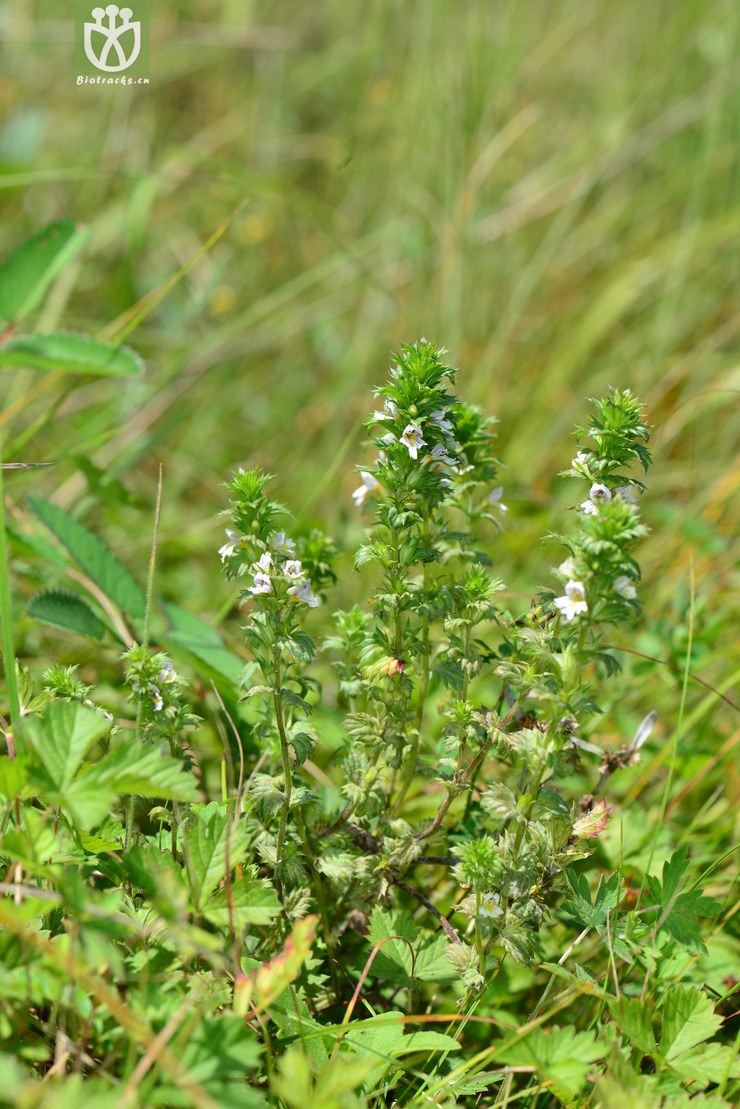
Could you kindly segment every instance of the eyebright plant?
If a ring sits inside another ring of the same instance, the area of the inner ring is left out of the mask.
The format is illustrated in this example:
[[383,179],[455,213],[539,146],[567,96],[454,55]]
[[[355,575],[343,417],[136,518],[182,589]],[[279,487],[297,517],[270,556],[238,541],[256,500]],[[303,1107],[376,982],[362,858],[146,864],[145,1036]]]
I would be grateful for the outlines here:
[[[475,1105],[493,1098],[552,1104],[729,1105],[740,1074],[718,1010],[686,969],[704,955],[704,921],[722,908],[699,887],[685,847],[653,867],[652,850],[637,886],[624,887],[609,840],[614,774],[637,763],[657,720],[649,711],[631,742],[602,747],[599,720],[619,689],[614,627],[630,634],[640,615],[641,476],[649,469],[648,426],[630,390],[611,389],[577,433],[577,453],[563,473],[573,491],[559,530],[545,537],[554,562],[550,577],[528,602],[508,592],[497,539],[517,514],[494,451],[495,421],[460,398],[445,352],[422,340],[399,351],[367,422],[367,441],[347,503],[362,538],[353,560],[319,529],[305,531],[270,493],[270,477],[257,468],[238,470],[229,482],[225,541],[214,556],[237,592],[242,664],[225,648],[216,630],[173,603],[158,614],[151,569],[146,595],[110,551],[74,518],[37,497],[29,505],[108,601],[104,614],[77,594],[47,588],[28,608],[56,626],[120,640],[124,700],[80,677],[75,667],[53,663],[38,682],[19,668],[0,768],[0,855],[4,863],[0,1045],[23,1061],[7,1071],[10,1104],[53,1106],[64,1082],[69,1099],[82,1087],[102,1105],[289,1106]],[[355,603],[336,611],[337,584]],[[213,755],[214,729],[224,750]]]
[[309,891],[322,916],[332,961],[346,919],[367,927],[368,908],[376,904],[389,913],[424,905],[450,940],[447,956],[464,987],[458,1001],[464,1009],[507,957],[529,964],[541,953],[540,936],[558,894],[567,889],[567,868],[590,853],[609,816],[604,797],[577,797],[557,782],[572,778],[579,761],[579,737],[591,728],[598,709],[597,677],[614,673],[617,663],[602,644],[607,625],[633,621],[638,611],[636,544],[647,532],[639,517],[637,495],[645,489],[633,470],[649,467],[648,428],[629,390],[610,390],[587,427],[577,430],[580,449],[567,472],[587,494],[575,497],[573,526],[554,537],[566,556],[552,572],[561,589],[542,588],[527,611],[513,614],[497,601],[505,587],[488,553],[506,512],[493,447],[495,422],[454,394],[456,372],[444,361],[445,352],[422,340],[401,350],[376,398],[377,407],[368,421],[370,459],[362,463],[352,499],[368,520],[366,538],[355,554],[355,569],[374,568],[373,587],[364,607],[334,614],[336,631],[326,643],[341,677],[337,702],[345,706],[344,742],[335,761],[336,785],[329,808],[299,773],[316,741],[307,721],[321,692],[306,671],[315,654],[311,610],[326,594],[333,550],[326,544],[324,569],[307,564],[284,509],[266,495],[267,478],[257,470],[239,472],[231,483],[230,528],[220,554],[229,576],[238,580],[247,617],[246,640],[262,680],[256,685],[248,669],[245,696],[262,700],[255,734],[272,759],[271,772],[255,776],[250,807],[261,858],[269,866],[286,908]]

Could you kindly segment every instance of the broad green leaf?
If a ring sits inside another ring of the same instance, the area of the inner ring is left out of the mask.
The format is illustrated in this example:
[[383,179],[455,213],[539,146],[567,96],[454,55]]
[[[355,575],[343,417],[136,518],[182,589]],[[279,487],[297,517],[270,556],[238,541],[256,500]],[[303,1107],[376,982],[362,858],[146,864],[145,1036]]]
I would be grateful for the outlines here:
[[61,791],[72,781],[86,754],[93,744],[105,734],[109,726],[103,715],[76,702],[59,702],[51,702],[41,717],[29,716],[24,723],[25,732],[52,785]]
[[164,608],[172,629],[167,635],[163,644],[174,653],[187,653],[206,665],[217,674],[235,685],[239,682],[245,663],[225,647],[217,630],[199,617],[174,603],[166,601]]
[[12,759],[6,755],[0,757],[0,797],[7,801],[13,800],[21,791],[26,782],[25,764],[18,758]]
[[19,828],[14,827],[6,831],[2,839],[2,851],[4,855],[32,869],[42,866],[51,859],[57,846],[57,841],[54,831],[54,818],[52,812],[44,813],[34,808],[26,807],[23,811],[22,822]]
[[115,791],[95,780],[88,780],[83,774],[48,798],[59,805],[77,827],[84,831],[88,831],[102,822],[111,811],[116,799]]
[[32,496],[28,498],[28,503],[33,512],[58,539],[82,569],[117,606],[135,618],[143,618],[145,609],[145,597],[143,591],[130,573],[107,546],[83,525],[62,509],[41,498]]
[[458,1051],[461,1047],[460,1043],[451,1037],[434,1031],[423,1031],[404,1035],[403,1014],[396,1011],[389,1011],[376,1017],[352,1024],[343,1039],[344,1047],[350,1047],[361,1056],[365,1056],[373,1065],[372,1071],[363,1085],[364,1092],[370,1092],[393,1066],[395,1059],[407,1054],[424,1051]]
[[[281,906],[273,889],[263,881],[240,878],[233,882],[229,891],[225,888],[218,888],[203,907],[203,915],[214,924],[227,927],[232,919],[236,929],[240,929],[250,925],[265,926],[281,912]],[[231,901],[231,912],[229,908],[229,896]]]
[[740,1057],[735,1048],[712,1041],[693,1048],[670,1060],[670,1065],[681,1077],[684,1081],[692,1083],[691,1089],[703,1088],[712,1083],[720,1084],[726,1079],[740,1078]]
[[182,801],[197,801],[199,794],[195,778],[183,768],[181,761],[165,754],[156,747],[133,741],[126,741],[116,747],[102,760],[86,768],[78,780],[87,784],[94,783],[115,793]]
[[0,348],[0,366],[6,366],[110,377],[137,377],[143,370],[143,364],[138,354],[129,348],[102,342],[89,336],[61,331],[48,333],[23,336],[10,340]]
[[72,219],[53,221],[19,247],[0,267],[0,316],[8,321],[17,321],[37,307],[54,277],[63,269],[80,249],[89,236],[90,229],[77,227]]
[[672,1061],[679,1055],[705,1040],[710,1039],[722,1024],[722,1019],[714,1010],[712,1002],[697,986],[679,986],[670,990],[665,997],[662,1010],[662,1031],[659,1049],[665,1059]]
[[35,595],[30,601],[27,608],[28,614],[39,621],[67,631],[71,631],[97,639],[102,639],[106,627],[89,605],[75,593],[60,589],[49,589]]
[[189,863],[188,869],[194,906],[199,909],[225,875],[227,864],[232,869],[243,860],[246,852],[246,836],[243,824],[235,822],[231,813],[223,806],[213,801],[200,811],[185,833]]
[[551,1081],[553,1092],[563,1100],[578,1094],[583,1087],[591,1064],[605,1055],[610,1049],[608,1042],[598,1043],[594,1032],[579,1032],[571,1027],[562,1028],[556,1026],[549,1030],[535,1029],[519,1041],[496,1052],[496,1059],[509,1065],[532,1066],[542,1081]]
[[609,998],[609,1008],[620,1029],[630,1042],[646,1054],[655,1056],[657,1049],[652,1023],[651,1009],[638,998],[629,998],[622,996],[618,1002],[614,998]]
[[271,1075],[270,1091],[290,1109],[362,1109],[367,1103],[352,1096],[354,1092],[364,1081],[374,1066],[369,1061],[340,1054],[330,1060],[315,1078],[309,1060],[302,1047],[288,1048],[280,1058],[279,1069]]
[[373,963],[373,972],[379,977],[390,977],[399,982],[410,982],[413,974],[416,979],[422,981],[444,981],[455,977],[455,972],[447,956],[448,941],[442,935],[426,937],[419,942],[419,929],[410,916],[402,911],[390,912],[377,906],[371,916],[367,940],[371,947],[386,939]]

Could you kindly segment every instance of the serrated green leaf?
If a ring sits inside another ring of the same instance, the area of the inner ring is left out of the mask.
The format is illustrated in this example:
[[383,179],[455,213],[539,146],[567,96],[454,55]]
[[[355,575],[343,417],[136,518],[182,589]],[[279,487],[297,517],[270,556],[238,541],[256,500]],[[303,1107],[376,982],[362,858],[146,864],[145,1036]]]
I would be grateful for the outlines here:
[[114,748],[104,759],[86,768],[77,781],[88,783],[94,783],[118,794],[132,795],[182,801],[196,801],[200,797],[194,776],[184,769],[180,760],[172,758],[153,746],[133,741],[128,741]]
[[644,1053],[650,1055],[656,1055],[657,1049],[652,1023],[651,1010],[644,1002],[637,998],[628,998],[623,996],[618,1000],[610,998],[608,1003],[611,1012],[619,1028],[632,1044]]
[[567,900],[563,903],[563,910],[572,917],[583,927],[591,927],[601,930],[605,928],[609,912],[615,908],[621,898],[621,884],[619,875],[615,873],[605,880],[602,874],[592,902],[588,878],[585,874],[580,874],[568,869],[567,876],[574,895],[573,899]]
[[706,950],[701,935],[700,917],[716,915],[721,909],[721,904],[712,898],[704,896],[700,888],[679,893],[684,882],[688,864],[688,848],[683,846],[663,866],[662,883],[656,876],[647,875],[647,882],[652,896],[658,904],[658,931],[667,931],[683,946],[693,954]]
[[41,301],[50,283],[78,252],[91,233],[89,228],[78,228],[72,219],[50,223],[19,247],[0,267],[0,316],[8,321],[17,321],[35,309]]
[[25,732],[52,786],[61,791],[72,781],[86,754],[93,744],[105,734],[109,726],[103,715],[76,702],[52,702],[41,717],[29,716],[25,722]]
[[102,639],[106,627],[89,605],[75,593],[60,589],[49,589],[35,595],[30,601],[27,608],[28,614],[38,621],[67,631],[71,631],[97,639]]
[[722,1018],[714,1012],[714,1006],[707,996],[697,987],[689,986],[679,986],[673,988],[666,994],[662,1010],[662,1032],[659,1047],[660,1052],[664,1058],[671,1061],[684,1052],[705,1040],[710,1039],[722,1024]]
[[720,1084],[729,1079],[740,1078],[740,1057],[735,1048],[712,1041],[693,1048],[670,1060],[670,1065],[681,1077],[684,1081],[692,1083],[691,1089],[703,1088],[712,1083]]
[[[262,881],[239,878],[233,882],[229,891],[225,888],[218,888],[203,906],[203,915],[212,923],[228,927],[232,920],[237,930],[250,925],[265,926],[281,912],[281,906],[274,890]],[[231,912],[229,908],[229,895],[231,899]]]
[[378,977],[389,977],[397,981],[410,982],[413,976],[420,981],[445,981],[455,977],[455,972],[447,956],[448,941],[442,936],[428,936],[421,939],[419,929],[410,916],[402,911],[390,912],[377,906],[370,919],[367,941],[373,946],[386,939],[374,961],[373,968]]
[[537,1029],[529,1033],[525,1038],[496,1052],[496,1059],[509,1065],[532,1066],[543,1081],[551,1081],[553,1092],[563,1099],[577,1095],[583,1088],[590,1065],[607,1054],[610,1046],[606,1043],[598,1043],[594,1032],[579,1032],[570,1027],[562,1028],[555,1026],[551,1030]]
[[185,834],[190,865],[188,871],[194,905],[198,909],[223,878],[226,872],[227,860],[231,869],[242,861],[246,852],[246,837],[243,825],[235,822],[232,815],[220,804],[212,802],[199,812]]
[[83,525],[62,509],[41,498],[32,496],[28,498],[28,504],[36,516],[59,540],[82,569],[119,608],[136,618],[143,618],[145,609],[145,597],[143,591],[130,573],[107,546]]
[[0,346],[0,366],[25,368],[110,377],[135,377],[143,373],[143,362],[137,353],[130,348],[103,342],[86,335],[63,331],[17,337]]

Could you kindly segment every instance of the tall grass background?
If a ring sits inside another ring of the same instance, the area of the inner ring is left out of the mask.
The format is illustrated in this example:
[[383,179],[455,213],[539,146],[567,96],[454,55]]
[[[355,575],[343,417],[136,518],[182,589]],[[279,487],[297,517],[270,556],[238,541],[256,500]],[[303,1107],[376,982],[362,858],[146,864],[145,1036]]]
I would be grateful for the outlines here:
[[[508,514],[506,533],[491,547],[514,599],[528,595],[557,555],[539,541],[571,503],[557,475],[573,454],[569,428],[583,420],[585,397],[628,385],[646,401],[656,463],[643,511],[653,531],[642,547],[644,611],[636,646],[647,658],[624,654],[626,674],[599,729],[599,740],[627,739],[642,714],[658,708],[657,740],[624,801],[639,806],[644,790],[665,798],[666,842],[691,836],[696,850],[731,835],[738,800],[736,686],[738,470],[740,370],[737,357],[740,214],[738,54],[740,10],[731,0],[537,0],[260,2],[155,0],[148,87],[76,86],[73,18],[53,2],[0,3],[3,61],[0,83],[0,247],[4,254],[48,220],[71,215],[93,229],[85,256],[61,276],[36,323],[127,339],[146,359],[146,376],[122,388],[80,381],[64,388],[39,374],[3,373],[0,415],[8,458],[56,460],[54,468],[12,476],[11,513],[22,527],[24,493],[36,491],[79,513],[144,577],[159,464],[165,467],[158,582],[160,591],[223,624],[238,650],[239,635],[215,552],[222,541],[223,480],[236,465],[259,463],[276,475],[275,494],[294,508],[302,526],[320,520],[351,548],[361,525],[350,498],[372,386],[384,378],[390,350],[421,335],[449,348],[463,393],[496,415]],[[86,665],[85,652],[25,621],[19,641],[24,662],[53,652]],[[18,605],[28,583],[20,566]]]

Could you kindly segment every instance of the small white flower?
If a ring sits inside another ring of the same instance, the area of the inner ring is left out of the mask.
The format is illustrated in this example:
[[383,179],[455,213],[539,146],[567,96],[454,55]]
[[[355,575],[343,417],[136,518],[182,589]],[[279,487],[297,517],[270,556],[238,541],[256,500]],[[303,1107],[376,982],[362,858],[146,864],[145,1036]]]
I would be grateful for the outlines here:
[[272,593],[272,583],[270,577],[264,573],[256,573],[253,579],[254,583],[252,587],[249,587],[248,591],[255,595],[266,594]]
[[616,487],[613,491],[613,495],[619,497],[626,502],[632,504],[637,504],[637,499],[630,484]]
[[593,483],[590,490],[589,495],[590,500],[595,503],[602,502],[606,503],[610,501],[612,497],[611,491],[604,485],[600,483]]
[[557,569],[557,573],[569,580],[573,579],[575,574],[575,562],[572,557],[568,557]]
[[360,472],[362,483],[358,488],[353,491],[352,498],[356,507],[361,507],[368,495],[376,492],[381,489],[381,485],[373,475],[367,472]]
[[291,554],[295,551],[295,542],[287,538],[284,531],[278,531],[270,538],[270,544],[275,550]]
[[151,689],[150,694],[153,704],[154,711],[159,712],[163,710],[163,700],[159,690],[156,686]]
[[454,431],[454,427],[453,423],[445,418],[448,411],[448,409],[441,409],[431,413],[430,418],[437,426],[441,431],[450,436]]
[[394,402],[386,399],[384,402],[382,410],[375,410],[373,414],[374,420],[378,422],[397,418],[398,414],[397,408]]
[[503,487],[499,486],[492,490],[485,499],[485,502],[491,506],[499,509],[502,513],[506,513],[508,509],[506,505],[502,503]]
[[571,467],[574,468],[585,466],[589,459],[589,457],[587,453],[583,451],[578,451],[575,457],[571,463]]
[[635,600],[637,595],[635,587],[626,575],[622,575],[613,581],[613,588],[619,595],[628,600]]
[[499,894],[494,892],[489,892],[482,896],[478,914],[480,918],[490,920],[496,920],[504,914],[503,908],[501,907]]
[[598,515],[598,511],[595,504],[591,500],[587,500],[582,502],[580,506],[584,512],[585,515]]
[[268,552],[264,552],[258,561],[253,564],[252,568],[253,572],[258,573],[267,574],[270,570],[272,566],[272,555]]
[[418,424],[409,423],[406,427],[399,441],[408,448],[409,456],[413,459],[417,459],[418,455],[418,451],[420,447],[426,445],[421,429]]
[[298,560],[288,560],[283,565],[282,569],[286,577],[296,580],[301,578],[303,576],[302,563]]
[[178,676],[170,660],[165,660],[159,673],[159,681],[165,683],[172,683],[176,681]]
[[306,581],[302,585],[290,587],[288,593],[297,601],[305,602],[310,608],[314,608],[318,606],[320,602],[318,597],[312,591],[310,581]]
[[431,453],[426,455],[423,461],[430,464],[430,470],[434,473],[456,471],[457,465],[457,459],[449,455],[444,445],[438,444],[432,449]]
[[584,583],[572,580],[565,583],[565,596],[555,598],[554,603],[567,622],[571,622],[577,615],[588,612]]
[[239,533],[230,529],[226,529],[226,533],[228,542],[221,547],[218,552],[223,563],[227,558],[231,557],[235,552],[240,543],[241,538]]
[[113,714],[107,711],[108,710],[101,709],[101,711],[106,720],[113,722],[114,718]]

